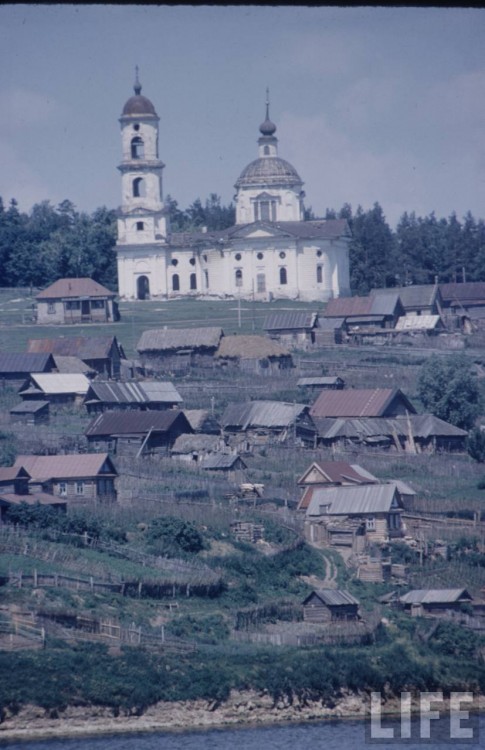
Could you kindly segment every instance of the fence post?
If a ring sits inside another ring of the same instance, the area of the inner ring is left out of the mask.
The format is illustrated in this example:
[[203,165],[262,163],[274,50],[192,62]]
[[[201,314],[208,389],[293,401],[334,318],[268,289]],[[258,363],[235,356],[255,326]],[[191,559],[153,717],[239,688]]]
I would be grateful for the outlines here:
[[35,567],[33,573],[34,583],[34,587],[37,588],[38,579],[37,576],[37,570]]

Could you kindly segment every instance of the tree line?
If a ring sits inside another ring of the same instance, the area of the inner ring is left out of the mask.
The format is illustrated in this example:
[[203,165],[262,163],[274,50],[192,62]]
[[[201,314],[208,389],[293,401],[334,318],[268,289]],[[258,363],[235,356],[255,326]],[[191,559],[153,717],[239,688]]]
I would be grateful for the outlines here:
[[[364,210],[360,205],[354,212],[348,203],[339,210],[327,209],[324,219],[347,219],[351,230],[350,259],[351,287],[353,294],[366,295],[373,288],[440,282],[485,280],[485,220],[474,218],[469,211],[461,220],[453,213],[450,217],[437,219],[434,212],[423,218],[405,211],[394,230],[389,225],[378,202],[370,210]],[[44,287],[59,278],[87,276],[116,291],[117,286],[116,251],[116,211],[105,207],[97,208],[93,213],[79,212],[69,199],[55,207],[48,200],[35,204],[29,213],[21,212],[14,198],[6,209],[0,197],[0,288],[21,286]],[[235,207],[232,202],[225,206],[217,194],[213,193],[204,203],[198,198],[186,209],[179,208],[178,202],[169,195],[166,199],[172,232],[191,232],[206,227],[208,231],[222,230],[235,224]],[[305,220],[317,218],[310,207],[305,212]]]

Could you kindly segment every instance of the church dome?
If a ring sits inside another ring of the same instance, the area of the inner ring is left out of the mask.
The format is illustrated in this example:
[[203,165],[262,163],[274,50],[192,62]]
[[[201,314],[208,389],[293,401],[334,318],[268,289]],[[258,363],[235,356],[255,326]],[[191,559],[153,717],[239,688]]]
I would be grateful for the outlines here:
[[243,170],[236,183],[235,188],[263,185],[281,185],[291,187],[296,184],[302,184],[302,180],[293,166],[285,160],[279,157],[264,157],[256,159],[252,162]]
[[146,115],[152,115],[156,117],[157,115],[154,105],[149,99],[141,94],[142,87],[138,79],[138,69],[137,69],[134,89],[135,95],[129,98],[123,107],[122,116],[128,116],[133,115],[137,116]]

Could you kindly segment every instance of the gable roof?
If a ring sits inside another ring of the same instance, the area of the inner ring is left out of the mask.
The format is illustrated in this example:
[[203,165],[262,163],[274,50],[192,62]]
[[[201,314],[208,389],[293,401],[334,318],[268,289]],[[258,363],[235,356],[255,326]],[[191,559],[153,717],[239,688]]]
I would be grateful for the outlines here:
[[359,484],[375,483],[379,482],[378,478],[358,465],[349,463],[344,461],[314,461],[297,481],[297,484],[303,484],[307,475],[314,469],[322,475],[322,481],[326,481],[330,483],[336,483],[340,484],[349,482]]
[[65,278],[59,279],[35,296],[37,300],[48,300],[56,298],[75,298],[82,297],[113,298],[117,295],[91,278]]
[[438,604],[455,603],[463,599],[472,600],[472,597],[464,587],[460,589],[425,589],[413,590],[408,592],[399,598],[399,602],[406,604]]
[[201,433],[189,434],[184,433],[178,436],[171,450],[172,454],[184,454],[199,451],[214,451],[218,450],[221,443],[221,437],[217,435]]
[[350,604],[359,605],[359,601],[346,590],[332,589],[319,589],[314,591],[304,600],[303,605],[305,605],[311,598],[316,597],[324,604],[328,606],[345,606]]
[[401,287],[396,287],[391,290],[384,288],[380,288],[372,289],[370,294],[376,297],[380,295],[387,294],[392,291],[398,294],[405,309],[409,309],[427,307],[433,306],[439,296],[439,288],[435,283],[428,285],[412,285]]
[[395,331],[410,331],[414,330],[418,331],[423,330],[433,330],[443,325],[440,315],[433,315],[429,314],[423,315],[408,314],[410,315],[403,316],[398,319],[395,325]]
[[298,417],[308,411],[308,406],[303,404],[298,404],[275,401],[252,401],[244,403],[232,403],[228,404],[222,416],[221,422],[224,428],[233,427],[245,430],[249,427],[277,427],[275,428],[287,427],[293,424]]
[[22,373],[26,375],[31,373],[44,372],[48,372],[55,369],[56,365],[52,356],[50,353],[31,353],[33,352],[20,353],[0,352],[0,373],[9,374]]
[[200,463],[200,467],[205,470],[215,470],[232,469],[236,464],[240,464],[240,468],[247,468],[247,466],[240,456],[235,454],[229,454],[216,453],[205,456]]
[[144,435],[150,431],[159,433],[169,432],[176,425],[181,428],[181,432],[190,433],[192,429],[183,412],[179,410],[167,410],[163,411],[107,411],[97,416],[84,432],[87,437],[96,437],[116,435]]
[[36,400],[27,400],[20,403],[11,408],[9,412],[11,414],[34,414],[47,408],[51,405],[49,401],[34,399]]
[[345,317],[345,318],[385,316],[394,315],[399,308],[404,309],[400,300],[399,294],[392,290],[388,291],[377,296],[356,297],[340,297],[329,300],[325,308],[324,315],[326,318]]
[[108,359],[111,355],[113,347],[118,350],[121,357],[124,358],[124,353],[122,347],[115,336],[80,336],[74,337],[68,336],[62,336],[58,338],[49,338],[31,339],[28,341],[27,348],[29,352],[49,352],[55,355],[70,356],[76,356],[83,360]]
[[16,466],[6,467],[0,466],[0,483],[5,482],[9,482],[13,481],[18,478],[30,478],[30,475],[24,467],[25,466]]
[[90,383],[89,379],[82,373],[63,374],[59,373],[38,373],[29,375],[32,386],[19,390],[20,395],[32,392],[32,387],[36,390],[47,395],[59,395],[78,394],[83,395],[87,393]]
[[456,437],[465,438],[468,432],[430,414],[413,414],[408,417],[404,416],[389,418],[372,417],[352,418],[322,418],[312,417],[319,437],[327,439],[340,438],[360,439],[384,437],[392,438],[395,433],[399,437],[408,437],[410,426],[414,438],[428,439],[430,437]]
[[117,475],[117,472],[111,459],[107,453],[95,453],[91,454],[74,454],[47,456],[29,455],[18,455],[13,467],[24,467],[34,481],[45,481],[51,479],[73,479],[87,477],[94,477],[100,474]]
[[443,301],[444,305],[451,305],[455,303],[466,305],[467,304],[481,302],[485,303],[485,282],[467,282],[465,283],[451,283],[439,284],[439,288]]
[[264,336],[252,335],[236,335],[223,336],[220,341],[218,349],[214,356],[218,358],[259,359],[273,357],[290,357],[288,350],[272,340]]
[[333,486],[326,488],[314,488],[311,499],[306,512],[307,516],[336,515],[356,515],[382,513],[387,513],[394,507],[402,508],[400,497],[395,484],[368,484],[356,486]]
[[91,375],[96,375],[96,371],[88,365],[80,358],[76,356],[66,356],[55,354],[53,356],[56,368],[59,373],[67,374],[78,373],[82,373],[88,376]]
[[267,331],[290,330],[298,331],[305,330],[311,330],[317,325],[318,317],[318,313],[314,312],[300,311],[294,311],[292,312],[274,312],[267,316],[263,324],[263,330]]
[[148,381],[127,381],[123,382],[103,381],[92,381],[86,396],[85,403],[95,402],[109,404],[132,404],[136,403],[143,404],[158,403],[173,404],[183,402],[182,398],[172,383],[167,381],[146,380]]
[[310,416],[319,418],[328,417],[382,417],[395,401],[401,401],[410,413],[415,413],[415,409],[405,395],[398,389],[375,388],[377,389],[370,389],[323,390],[310,409]]
[[168,351],[180,349],[201,348],[209,348],[216,349],[223,335],[222,328],[216,327],[202,327],[200,328],[176,329],[155,329],[144,331],[141,336],[136,347],[137,351],[141,353],[148,351]]

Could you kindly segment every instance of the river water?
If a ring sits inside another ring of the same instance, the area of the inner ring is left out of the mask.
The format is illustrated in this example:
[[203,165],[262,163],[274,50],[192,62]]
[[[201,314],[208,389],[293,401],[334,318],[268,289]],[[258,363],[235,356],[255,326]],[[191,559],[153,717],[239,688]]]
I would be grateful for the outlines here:
[[[412,722],[411,740],[401,740],[401,724],[396,720],[383,719],[382,728],[393,731],[395,739],[371,739],[369,724],[364,721],[329,721],[305,724],[234,729],[217,729],[183,732],[157,732],[145,734],[129,734],[104,736],[93,738],[62,739],[21,742],[2,742],[0,737],[0,749],[11,750],[310,750],[370,750],[374,746],[380,750],[390,750],[401,747],[405,750],[441,750],[449,746],[456,750],[465,750],[472,747],[485,747],[485,716],[461,723],[464,728],[468,727],[472,736],[470,740],[450,739],[450,722],[444,718],[432,721],[431,739],[420,739],[420,725],[416,720]],[[481,734],[483,744],[479,743]]]

